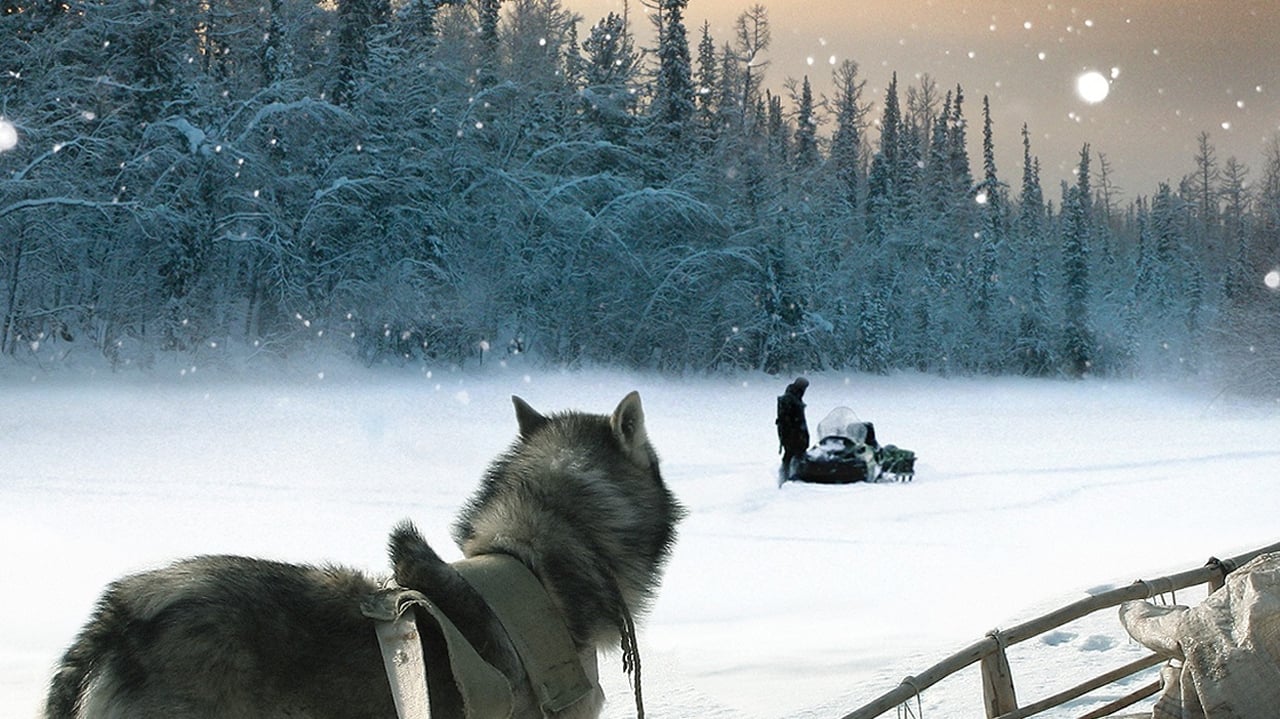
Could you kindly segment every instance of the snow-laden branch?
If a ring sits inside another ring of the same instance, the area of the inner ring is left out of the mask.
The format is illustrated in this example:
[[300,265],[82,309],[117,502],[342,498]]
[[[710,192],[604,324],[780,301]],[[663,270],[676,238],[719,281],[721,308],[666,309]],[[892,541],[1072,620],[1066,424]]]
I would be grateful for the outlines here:
[[329,195],[336,193],[348,188],[353,188],[359,193],[363,193],[370,185],[374,184],[377,180],[372,178],[351,179],[345,176],[340,176],[332,181],[328,187],[315,190],[313,194],[313,200],[319,200],[323,199]]
[[193,125],[183,117],[171,117],[157,123],[155,125],[171,127],[182,135],[186,140],[189,154],[195,155],[208,137],[206,133]]
[[238,141],[242,141],[263,122],[277,115],[294,112],[321,113],[328,114],[348,121],[354,124],[358,121],[346,110],[330,103],[307,98],[303,98],[298,100],[289,102],[274,102],[260,108],[248,122],[239,135]]
[[111,209],[132,208],[137,206],[136,202],[99,201],[65,197],[51,197],[45,198],[22,200],[0,208],[0,218],[16,212],[50,206],[59,206],[78,207],[103,210]]
[[54,155],[69,147],[77,147],[81,145],[78,139],[69,142],[56,144],[46,151],[37,156],[27,165],[13,175],[12,179],[16,181],[20,181],[24,180],[28,172],[45,160]]

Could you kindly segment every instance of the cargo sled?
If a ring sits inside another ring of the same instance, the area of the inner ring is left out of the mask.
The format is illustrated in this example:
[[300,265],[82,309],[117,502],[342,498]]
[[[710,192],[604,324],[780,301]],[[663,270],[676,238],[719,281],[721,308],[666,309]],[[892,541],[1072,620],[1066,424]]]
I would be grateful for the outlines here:
[[[1280,695],[1280,559],[1280,542],[1226,559],[1210,558],[1205,565],[1167,576],[1143,580],[1096,593],[1009,628],[995,631],[934,665],[905,678],[898,686],[844,715],[842,719],[877,719],[896,709],[897,716],[922,716],[921,694],[942,681],[978,663],[983,704],[988,719],[1025,719],[1058,710],[1057,716],[1074,703],[1107,703],[1083,714],[1068,714],[1081,719],[1130,719],[1158,717],[1206,717],[1205,706],[1213,706],[1210,717],[1272,718]],[[1036,701],[1019,698],[1007,648],[1041,638],[1072,622],[1099,612],[1116,612],[1125,631],[1151,653]],[[1205,584],[1209,597],[1194,607],[1177,605],[1175,592]],[[1154,708],[1131,714],[1135,705],[1158,695]],[[1161,665],[1159,677],[1149,683],[1139,675]],[[1164,600],[1167,594],[1175,599],[1172,606]]]

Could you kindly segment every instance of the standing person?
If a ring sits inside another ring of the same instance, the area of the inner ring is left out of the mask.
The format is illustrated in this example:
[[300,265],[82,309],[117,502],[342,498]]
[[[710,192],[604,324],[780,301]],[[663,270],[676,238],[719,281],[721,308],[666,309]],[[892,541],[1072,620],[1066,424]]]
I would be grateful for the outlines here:
[[809,383],[805,377],[799,377],[787,387],[783,394],[777,397],[777,414],[776,423],[780,446],[780,451],[783,455],[781,469],[784,481],[790,479],[793,473],[792,462],[807,450],[809,443],[809,432],[805,415],[804,393]]

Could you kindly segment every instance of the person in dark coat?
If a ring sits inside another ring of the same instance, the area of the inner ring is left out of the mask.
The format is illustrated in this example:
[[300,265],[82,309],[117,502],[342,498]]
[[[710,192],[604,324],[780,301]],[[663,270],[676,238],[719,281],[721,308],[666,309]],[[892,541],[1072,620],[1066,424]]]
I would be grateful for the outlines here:
[[809,443],[809,432],[805,415],[804,393],[809,383],[805,377],[799,377],[787,387],[783,394],[777,398],[777,416],[776,421],[782,459],[782,469],[785,479],[789,479],[793,472],[792,462],[807,450]]

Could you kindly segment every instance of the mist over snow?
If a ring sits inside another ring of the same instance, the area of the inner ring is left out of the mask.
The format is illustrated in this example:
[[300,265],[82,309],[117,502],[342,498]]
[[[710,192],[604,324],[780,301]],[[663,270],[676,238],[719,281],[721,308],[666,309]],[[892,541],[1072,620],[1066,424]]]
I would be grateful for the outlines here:
[[[401,518],[411,517],[445,558],[457,558],[447,527],[492,457],[515,439],[512,393],[545,412],[570,407],[606,413],[631,389],[639,389],[666,480],[689,510],[656,604],[640,626],[646,706],[654,717],[838,717],[996,627],[1006,626],[1105,588],[1192,567],[1277,541],[1274,482],[1280,468],[1280,408],[1272,401],[1245,401],[1196,386],[1113,380],[944,379],[918,375],[812,374],[807,400],[811,427],[838,404],[875,423],[879,439],[919,453],[914,483],[777,486],[774,398],[791,378],[752,373],[676,378],[643,373],[544,370],[491,364],[480,370],[358,369],[339,364],[315,370],[234,377],[215,372],[101,375],[29,374],[11,365],[0,379],[0,537],[5,567],[0,584],[0,715],[33,717],[54,664],[88,615],[104,585],[121,575],[198,553],[239,553],[298,562],[332,561],[382,574],[387,531]],[[1109,613],[1015,648],[1010,655],[1020,700],[1039,698],[1140,655]],[[923,694],[925,716],[978,715],[982,687],[972,670]],[[617,654],[601,658],[610,718],[635,715]],[[1064,717],[1098,704],[1076,702]],[[1195,603],[1195,593],[1178,593],[1178,602]]]

